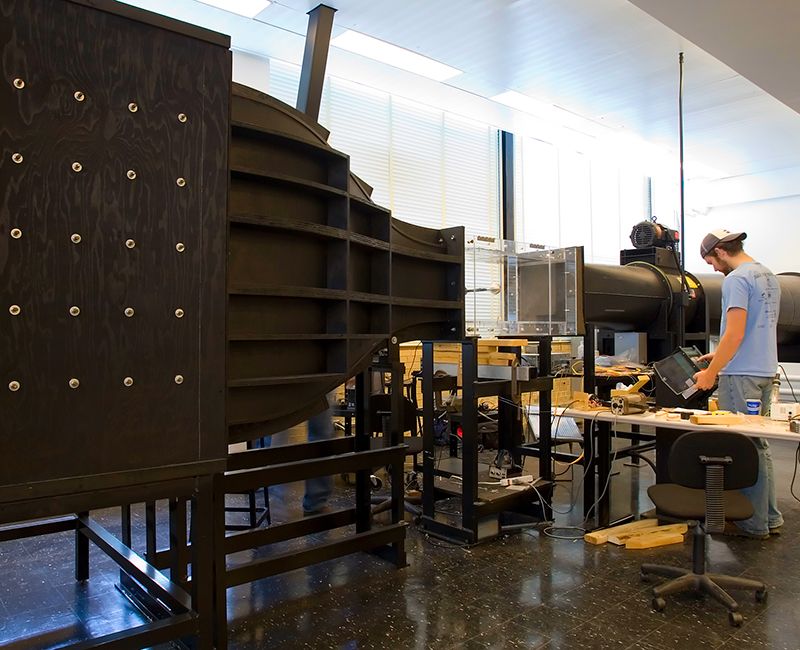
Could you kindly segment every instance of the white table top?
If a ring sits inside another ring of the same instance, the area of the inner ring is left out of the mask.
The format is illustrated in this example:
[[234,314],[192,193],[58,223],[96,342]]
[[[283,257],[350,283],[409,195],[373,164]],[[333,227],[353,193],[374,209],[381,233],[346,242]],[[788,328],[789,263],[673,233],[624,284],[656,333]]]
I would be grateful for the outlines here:
[[788,422],[773,420],[765,417],[744,415],[744,422],[738,424],[720,425],[704,425],[692,424],[689,420],[675,419],[668,419],[666,412],[662,411],[620,416],[615,415],[609,411],[588,411],[572,408],[553,407],[552,411],[554,415],[562,414],[563,417],[568,417],[601,421],[616,424],[624,424],[677,429],[687,431],[718,430],[735,431],[751,437],[758,437],[789,440],[800,442],[800,434],[790,432]]

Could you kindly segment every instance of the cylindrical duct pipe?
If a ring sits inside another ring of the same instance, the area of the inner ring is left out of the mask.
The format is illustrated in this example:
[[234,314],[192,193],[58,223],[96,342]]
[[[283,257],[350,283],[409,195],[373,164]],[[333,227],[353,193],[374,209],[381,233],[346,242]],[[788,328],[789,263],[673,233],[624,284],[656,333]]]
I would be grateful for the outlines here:
[[[778,344],[785,345],[800,343],[800,273],[782,273],[777,275],[781,289],[781,297],[778,324]],[[721,314],[721,289],[724,276],[720,274],[703,274],[696,277],[703,287],[708,303],[710,329],[712,333],[719,333]]]

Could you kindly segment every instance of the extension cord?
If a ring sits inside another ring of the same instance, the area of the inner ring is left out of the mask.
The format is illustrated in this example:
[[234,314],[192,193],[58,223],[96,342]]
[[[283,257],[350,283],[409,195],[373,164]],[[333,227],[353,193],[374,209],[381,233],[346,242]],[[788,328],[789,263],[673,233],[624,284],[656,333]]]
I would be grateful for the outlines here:
[[509,478],[501,479],[500,484],[501,486],[506,487],[514,485],[527,485],[533,483],[534,477],[531,475],[526,475],[522,476],[514,477]]

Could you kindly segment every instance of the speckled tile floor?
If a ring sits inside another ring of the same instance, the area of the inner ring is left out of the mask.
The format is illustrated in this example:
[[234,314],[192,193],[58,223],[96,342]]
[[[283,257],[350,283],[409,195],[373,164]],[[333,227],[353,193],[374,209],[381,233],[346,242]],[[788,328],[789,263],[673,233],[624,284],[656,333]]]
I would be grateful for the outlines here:
[[[728,626],[725,610],[714,602],[687,596],[672,597],[664,613],[651,612],[647,587],[638,581],[638,565],[644,561],[689,566],[691,551],[690,544],[636,552],[548,537],[535,529],[468,548],[453,547],[427,538],[411,525],[407,543],[409,566],[401,571],[370,554],[359,554],[228,590],[231,649],[262,648],[633,648],[645,650],[671,650],[676,647],[797,649],[800,645],[800,563],[796,557],[800,538],[800,504],[789,495],[795,448],[783,443],[773,447],[779,486],[779,501],[787,522],[781,536],[763,542],[718,536],[709,543],[709,560],[714,571],[760,577],[771,586],[769,602],[762,606],[743,594],[740,600],[746,623],[739,629]],[[69,533],[0,544],[0,644],[15,647],[54,647],[142,623],[143,619],[113,588],[118,573],[110,560],[92,548],[92,579],[83,585],[72,581],[72,545]],[[653,479],[650,468],[635,469],[618,462],[612,486],[616,517],[634,505],[643,510],[649,507],[643,492]],[[294,485],[271,497],[275,517],[280,520],[298,504],[302,486]],[[566,481],[556,492],[556,508],[563,513],[581,493]],[[112,531],[119,529],[115,511],[97,513]],[[576,511],[556,517],[560,525],[581,523]],[[144,513],[135,511],[135,522],[140,529]]]

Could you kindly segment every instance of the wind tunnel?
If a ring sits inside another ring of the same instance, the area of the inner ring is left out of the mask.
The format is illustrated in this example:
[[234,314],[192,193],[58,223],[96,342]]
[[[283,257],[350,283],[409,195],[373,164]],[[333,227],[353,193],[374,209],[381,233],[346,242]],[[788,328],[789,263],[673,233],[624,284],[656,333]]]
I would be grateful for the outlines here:
[[[599,328],[612,331],[638,331],[648,333],[648,358],[652,360],[668,355],[675,346],[673,339],[681,285],[680,272],[675,268],[637,260],[621,266],[585,264],[583,281],[585,321]],[[685,330],[690,342],[701,342],[705,337],[719,333],[721,310],[721,289],[723,276],[719,274],[685,274],[689,291],[688,302],[685,307]],[[800,274],[794,273],[778,274],[781,291],[780,311],[778,325],[778,351],[780,360],[786,362],[800,361]]]

